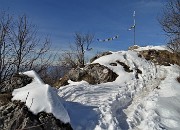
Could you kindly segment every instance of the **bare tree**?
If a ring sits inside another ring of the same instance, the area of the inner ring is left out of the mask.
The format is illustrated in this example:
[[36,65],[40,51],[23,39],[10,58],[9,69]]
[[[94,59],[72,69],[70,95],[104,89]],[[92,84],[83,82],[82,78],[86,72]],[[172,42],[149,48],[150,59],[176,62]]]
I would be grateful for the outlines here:
[[57,54],[54,54],[50,53],[50,46],[51,42],[49,38],[46,37],[43,43],[42,41],[42,44],[36,44],[41,46],[35,46],[37,47],[33,49],[35,50],[31,53],[31,55],[34,54],[29,60],[27,63],[28,63],[27,65],[28,67],[26,68],[32,69],[37,71],[35,72],[41,73],[41,71],[46,70],[49,66],[53,65],[56,55]]
[[70,49],[63,52],[60,58],[59,59],[60,63],[61,61],[61,65],[72,68],[80,67],[84,67],[85,63],[85,55],[86,51],[89,51],[93,48],[89,48],[92,43],[93,43],[94,35],[89,33],[85,34],[77,33],[75,33],[74,40],[75,38],[74,45],[70,45]]
[[4,12],[3,11],[0,15],[0,84],[4,81],[11,77],[11,76],[13,73],[13,67],[11,51],[12,51],[12,47],[10,43],[9,42],[9,37],[8,37],[11,27],[11,25],[12,17]]
[[[50,41],[47,37],[44,42],[44,43],[41,44],[39,39],[37,38],[36,34],[36,30],[35,26],[30,23],[29,22],[26,15],[22,15],[24,16],[20,16],[18,20],[14,22],[14,27],[11,31],[10,37],[12,46],[13,46],[13,56],[14,62],[13,62],[16,67],[16,73],[18,73],[20,71],[30,70],[31,69],[36,68],[35,66],[41,67],[41,69],[45,67],[43,66],[46,65],[41,63],[47,63],[45,64],[49,63],[47,62],[48,60],[46,62],[42,62],[42,58],[49,49]],[[45,59],[50,59],[47,57],[46,57]],[[40,47],[37,45],[41,45]],[[41,64],[42,66],[39,65]]]
[[165,7],[163,11],[163,13],[161,17],[159,19],[159,23],[161,24],[162,28],[167,35],[169,36],[170,40],[169,45],[168,43],[168,47],[174,51],[180,51],[179,45],[180,43],[180,0],[169,0],[169,1]]
[[7,81],[7,83],[14,73],[17,73],[21,71],[24,71],[32,69],[37,70],[35,71],[41,74],[43,70],[47,70],[47,69],[51,63],[52,64],[54,56],[53,55],[49,53],[50,45],[50,40],[47,36],[44,41],[41,41],[36,34],[37,31],[34,25],[29,22],[26,15],[21,16],[17,19],[16,19],[9,14],[5,12],[1,12],[0,15],[0,90],[3,86],[2,84],[6,81]]
[[76,53],[78,60],[78,65],[79,67],[83,67],[85,63],[85,51],[91,50],[91,48],[89,48],[90,44],[93,42],[94,36],[94,35],[89,33],[82,35],[84,34],[79,33],[75,33],[75,45],[77,53]]

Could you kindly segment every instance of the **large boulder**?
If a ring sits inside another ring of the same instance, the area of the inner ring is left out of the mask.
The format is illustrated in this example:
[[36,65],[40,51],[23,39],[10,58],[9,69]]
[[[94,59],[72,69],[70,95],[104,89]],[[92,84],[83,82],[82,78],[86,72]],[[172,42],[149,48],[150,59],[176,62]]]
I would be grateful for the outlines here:
[[42,112],[36,115],[35,115],[31,112],[28,109],[22,102],[18,101],[11,101],[9,97],[10,96],[0,94],[0,101],[2,100],[6,100],[6,103],[0,104],[0,129],[3,130],[18,130],[22,129],[39,130],[72,130],[72,128],[70,124],[65,124],[59,120],[55,118],[52,114],[48,113]]
[[99,64],[100,63],[94,63],[96,64],[91,64],[87,65],[83,68],[78,68],[70,70],[68,74],[66,75],[61,79],[57,82],[57,87],[64,86],[62,85],[66,85],[69,83],[66,81],[70,80],[78,82],[76,81],[82,81],[82,80],[86,81],[90,84],[98,84],[102,83],[111,82],[115,80],[115,79],[119,76],[107,67]]
[[180,55],[177,53],[173,53],[169,51],[165,50],[158,50],[150,49],[148,50],[144,50],[139,52],[139,57],[143,57],[147,60],[151,61],[156,64],[159,65],[169,66],[171,64],[175,64],[180,65]]

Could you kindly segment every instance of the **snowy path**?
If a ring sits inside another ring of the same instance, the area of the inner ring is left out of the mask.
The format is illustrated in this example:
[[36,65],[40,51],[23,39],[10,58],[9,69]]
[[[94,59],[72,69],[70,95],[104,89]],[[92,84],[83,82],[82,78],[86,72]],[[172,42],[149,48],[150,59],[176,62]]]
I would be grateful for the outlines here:
[[[73,111],[71,110],[72,114],[73,112],[77,112],[81,115],[85,117],[88,116],[82,121],[81,122],[78,114],[76,118],[75,116],[75,120],[79,120],[78,124],[74,123],[72,119],[72,123],[73,127],[75,130],[82,129],[80,130],[93,129],[120,129],[117,125],[118,121],[114,118],[113,111],[117,111],[114,109],[118,109],[116,105],[117,102],[120,105],[117,106],[122,107],[118,102],[117,101],[116,98],[118,98],[119,90],[123,90],[118,86],[112,86],[104,84],[98,85],[90,85],[84,82],[82,84],[69,86],[60,90],[63,91],[63,96],[59,91],[59,95],[65,99],[65,100],[73,102],[77,102],[85,105],[85,107],[79,106],[81,108],[78,108]],[[90,109],[88,108],[92,108],[91,111],[94,111],[90,114],[92,115],[86,115],[89,113],[85,113]],[[88,109],[88,110],[84,112],[80,112],[83,110],[82,109]],[[67,110],[70,107],[68,106]]]
[[128,118],[130,129],[137,130],[179,130],[180,128],[180,123],[179,125],[180,119],[180,85],[176,80],[176,79],[179,75],[179,70],[177,66],[171,66],[167,67],[159,66],[158,70],[158,74],[157,77],[159,78],[159,82],[155,83],[158,87],[154,86],[155,88],[147,93],[142,93],[147,95],[140,97],[136,98],[138,99],[142,99],[138,101],[133,101],[134,103],[130,105],[126,111]]

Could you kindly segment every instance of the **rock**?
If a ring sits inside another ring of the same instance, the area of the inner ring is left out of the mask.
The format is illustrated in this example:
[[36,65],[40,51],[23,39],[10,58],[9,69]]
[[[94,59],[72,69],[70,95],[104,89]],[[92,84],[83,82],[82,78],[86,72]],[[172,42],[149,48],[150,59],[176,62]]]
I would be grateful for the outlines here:
[[137,45],[133,45],[135,46],[131,46],[127,49],[130,50],[134,50],[139,48],[139,46]]
[[142,74],[142,71],[140,69],[136,68],[136,72],[139,74]]
[[112,52],[104,52],[102,53],[97,55],[91,59],[90,58],[90,63],[91,63],[97,59],[103,56],[112,54]]
[[176,79],[180,84],[180,77],[179,75]]
[[123,62],[122,62],[118,60],[116,62],[122,66],[123,66],[124,70],[127,72],[132,72],[134,71],[129,69],[131,68]]
[[110,63],[111,66],[117,66],[117,63]]
[[12,80],[7,81],[2,84],[1,83],[0,89],[1,87],[0,92],[3,93],[9,93],[13,91],[15,89],[20,88],[27,85],[28,84],[32,82],[32,78],[31,78],[26,75],[20,74],[16,74],[10,79]]
[[56,82],[55,81],[54,87],[55,85],[58,89],[59,87],[60,86],[64,86],[69,84],[68,81],[69,79],[67,75],[65,75],[65,76],[61,78]]
[[152,61],[154,63],[158,65],[170,66],[170,64],[175,64],[180,65],[180,56],[179,54],[170,52],[166,50],[157,50],[152,49],[148,50],[144,50],[139,52],[139,57],[141,54],[141,58],[142,56],[147,60]]
[[[43,112],[36,115],[35,115],[31,112],[28,109],[24,104],[24,103],[17,101],[10,101],[5,104],[7,105],[0,106],[0,129],[3,130],[14,130],[21,129],[40,130],[72,130],[72,128],[70,124],[65,124],[59,120],[55,118],[52,114],[50,114]],[[9,100],[7,99],[6,99],[7,101]],[[0,97],[2,97],[1,95]]]
[[118,75],[111,70],[109,68],[99,64],[100,63],[96,63],[94,64],[90,64],[85,66],[83,69],[79,68],[74,69],[70,70],[68,74],[59,81],[58,80],[59,84],[56,86],[59,87],[65,82],[66,83],[69,79],[73,81],[82,81],[82,80],[86,81],[90,84],[98,84],[102,83],[111,82],[115,80],[118,76]]
[[[118,76],[118,75],[111,70],[109,68],[99,64],[100,63],[95,63],[97,64],[92,64],[85,66],[84,71],[86,72],[87,76],[90,75],[90,79],[92,80],[92,78],[94,83],[92,84],[98,84],[102,83],[111,82],[115,80]],[[86,80],[85,80],[85,81],[89,82]]]
[[0,106],[6,105],[7,103],[11,101],[12,95],[9,93],[5,94],[0,94]]

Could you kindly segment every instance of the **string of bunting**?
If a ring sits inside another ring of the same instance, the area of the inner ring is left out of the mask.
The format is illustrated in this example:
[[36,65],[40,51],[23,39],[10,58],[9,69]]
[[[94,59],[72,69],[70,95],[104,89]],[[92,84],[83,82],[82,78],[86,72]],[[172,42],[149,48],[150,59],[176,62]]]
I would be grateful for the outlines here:
[[[97,39],[97,41],[102,42],[106,42],[111,41],[118,38],[120,36],[117,35],[115,36],[110,38],[104,39]],[[136,25],[135,18],[135,10],[133,13],[134,24],[127,30],[131,30],[134,29],[134,45],[135,43],[135,29]],[[88,49],[89,48],[85,49],[89,51],[90,50],[92,50],[92,48]]]
[[118,38],[119,36],[117,34],[116,36],[109,38],[101,40],[103,39],[96,39],[100,42],[105,42],[113,40]]

